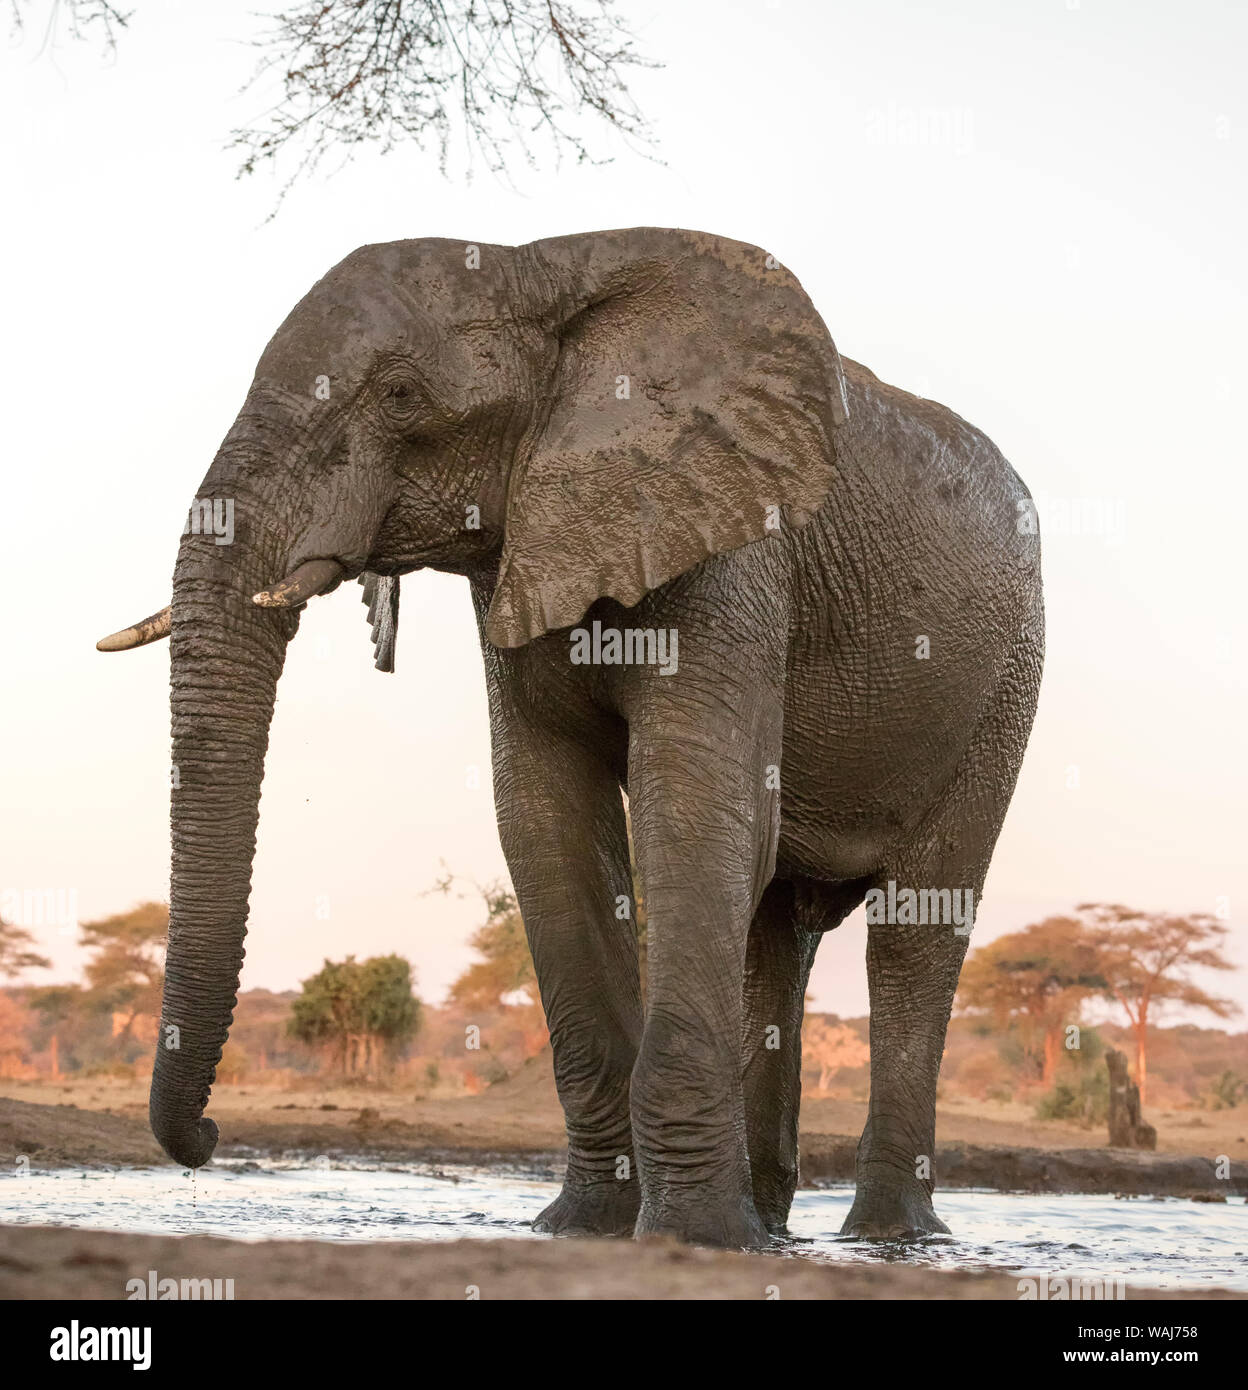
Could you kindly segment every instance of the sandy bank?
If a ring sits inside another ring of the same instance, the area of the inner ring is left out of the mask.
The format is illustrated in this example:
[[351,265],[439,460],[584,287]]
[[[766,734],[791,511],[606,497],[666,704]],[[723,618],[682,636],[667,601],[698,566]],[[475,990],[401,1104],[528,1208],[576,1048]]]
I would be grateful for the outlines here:
[[[504,1164],[556,1177],[564,1166],[560,1135],[531,1117],[497,1118],[475,1099],[442,1103],[464,1118],[448,1122],[427,1116],[414,1124],[386,1116],[372,1107],[346,1111],[292,1113],[279,1108],[242,1112],[213,1109],[225,1137],[218,1150],[219,1157],[289,1157],[372,1158],[404,1162]],[[1112,1193],[1240,1199],[1248,1195],[1248,1162],[1232,1162],[1229,1180],[1216,1177],[1216,1155],[1145,1154],[1119,1150],[1076,1148],[1050,1150],[962,1144],[939,1145],[936,1168],[941,1188],[978,1187],[1009,1191]],[[35,1171],[66,1166],[143,1166],[166,1163],[144,1120],[135,1115],[0,1099],[0,1161],[9,1166],[24,1154]],[[802,1175],[805,1183],[853,1179],[856,1138],[806,1133],[802,1138]]]
[[[475,1097],[425,1098],[398,1091],[327,1085],[287,1091],[245,1086],[217,1086],[208,1110],[221,1128],[220,1156],[371,1156],[394,1161],[488,1163],[504,1162],[554,1174],[563,1168],[564,1129],[547,1051],[506,1080]],[[1160,1135],[1157,1154],[1102,1148],[1100,1133],[1032,1118],[1023,1106],[978,1108],[954,1101],[939,1105],[937,1168],[939,1186],[1051,1192],[1248,1196],[1248,1107],[1209,1114],[1151,1115]],[[133,1166],[166,1162],[148,1129],[146,1088],[140,1083],[89,1079],[54,1084],[6,1083],[0,1100],[0,1163],[25,1153],[35,1169],[82,1165]],[[804,1101],[802,1115],[802,1170],[804,1182],[853,1180],[855,1146],[867,1114],[861,1102],[815,1098]],[[1215,1176],[1219,1157],[1229,1158],[1229,1181]]]

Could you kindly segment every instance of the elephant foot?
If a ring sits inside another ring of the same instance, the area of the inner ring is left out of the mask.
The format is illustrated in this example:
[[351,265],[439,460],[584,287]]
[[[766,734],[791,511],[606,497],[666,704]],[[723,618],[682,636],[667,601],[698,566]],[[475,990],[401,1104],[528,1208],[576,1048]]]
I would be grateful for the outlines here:
[[937,1234],[949,1234],[949,1228],[935,1213],[930,1196],[924,1189],[918,1191],[858,1194],[840,1232],[840,1239],[869,1241],[912,1242]]
[[771,1236],[788,1236],[788,1222],[795,1186],[795,1180],[777,1184],[760,1184],[756,1177],[754,1188],[754,1201],[757,1214]]
[[774,1237],[786,1237],[790,1235],[788,1223],[790,1204],[771,1204],[760,1202],[756,1199],[756,1209],[760,1220],[769,1234]]
[[636,1236],[669,1235],[689,1244],[727,1249],[754,1250],[765,1248],[771,1243],[771,1236],[749,1196],[719,1205],[691,1191],[687,1198],[676,1198],[670,1191],[661,1202],[643,1202],[636,1228]]
[[560,1194],[533,1222],[533,1230],[559,1237],[586,1236],[629,1237],[634,1233],[640,1205],[640,1198],[637,1181],[627,1181],[610,1181],[583,1186],[566,1184]]

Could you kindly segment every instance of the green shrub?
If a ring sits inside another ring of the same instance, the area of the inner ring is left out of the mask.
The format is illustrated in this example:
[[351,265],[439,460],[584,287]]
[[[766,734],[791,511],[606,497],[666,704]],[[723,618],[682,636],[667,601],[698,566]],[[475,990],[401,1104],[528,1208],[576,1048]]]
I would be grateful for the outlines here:
[[1036,1118],[1044,1120],[1070,1120],[1090,1129],[1107,1121],[1109,1092],[1108,1075],[1105,1068],[1089,1066],[1080,1067],[1072,1076],[1057,1081],[1051,1090],[1039,1098],[1035,1108]]
[[1211,1110],[1234,1109],[1243,1097],[1244,1081],[1232,1070],[1226,1068],[1216,1080],[1211,1081],[1204,1098],[1205,1106]]

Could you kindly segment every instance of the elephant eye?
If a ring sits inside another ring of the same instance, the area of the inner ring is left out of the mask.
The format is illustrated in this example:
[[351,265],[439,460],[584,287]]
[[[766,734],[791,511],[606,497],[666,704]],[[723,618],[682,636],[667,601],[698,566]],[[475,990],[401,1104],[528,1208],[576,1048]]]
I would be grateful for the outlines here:
[[382,407],[400,419],[405,420],[413,414],[422,403],[422,395],[416,382],[406,373],[397,373],[379,382],[379,394]]

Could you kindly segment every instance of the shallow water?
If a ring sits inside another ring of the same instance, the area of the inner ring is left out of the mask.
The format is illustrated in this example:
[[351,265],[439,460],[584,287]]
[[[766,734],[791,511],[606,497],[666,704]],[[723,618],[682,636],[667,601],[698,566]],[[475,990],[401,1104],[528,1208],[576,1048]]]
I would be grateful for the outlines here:
[[[174,1168],[39,1172],[0,1181],[0,1223],[70,1226],[158,1234],[204,1234],[251,1240],[313,1238],[350,1241],[494,1238],[543,1239],[528,1224],[559,1189],[550,1179],[469,1167],[391,1166],[220,1160],[193,1177]],[[956,1234],[901,1248],[839,1241],[835,1237],[852,1201],[852,1188],[839,1186],[798,1192],[790,1224],[794,1237],[775,1252],[829,1263],[886,1260],[953,1269],[1002,1269],[1027,1275],[1121,1279],[1131,1287],[1230,1287],[1248,1291],[1248,1206],[1235,1197],[1226,1205],[1084,1195],[1052,1196],[960,1191],[938,1193],[937,1210]]]

